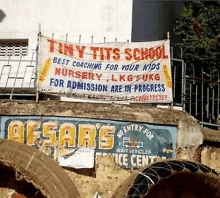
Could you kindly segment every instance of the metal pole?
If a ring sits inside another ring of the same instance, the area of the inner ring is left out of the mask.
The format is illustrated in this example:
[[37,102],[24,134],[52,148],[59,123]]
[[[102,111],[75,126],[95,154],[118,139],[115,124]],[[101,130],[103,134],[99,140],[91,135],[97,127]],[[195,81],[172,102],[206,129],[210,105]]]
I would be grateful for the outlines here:
[[[214,86],[213,85],[211,86],[212,90],[212,110],[211,119],[214,119],[214,96],[215,98],[214,93]],[[212,81],[213,77],[212,78],[213,71],[211,67],[210,72],[210,81]]]
[[[8,65],[10,68],[7,79],[5,86],[5,89],[7,87],[9,76],[10,78],[11,68],[13,66],[9,65],[10,61],[10,56],[12,55],[10,55],[9,54]],[[2,77],[4,67],[3,65],[1,76],[0,77]]]
[[[173,95],[174,99],[176,96],[176,66],[174,66],[174,81],[173,85],[174,87],[173,91],[174,97]],[[173,61],[172,60],[172,62],[173,62]]]
[[198,110],[198,85],[196,85],[196,102],[195,113],[196,117],[198,113],[197,108]]
[[201,101],[202,99],[201,104],[201,119],[203,123],[203,119],[204,107],[204,95],[203,97],[204,91],[204,84],[203,77],[204,79],[203,72],[203,67],[201,68],[202,72],[202,84],[201,97]]
[[[38,64],[39,60],[38,62],[39,54],[39,45],[41,37],[41,24],[39,24],[39,30],[37,42],[36,55],[36,61],[35,76],[36,76],[35,81],[36,98],[36,103],[39,103],[39,96],[38,81]],[[54,35],[53,33],[52,38],[53,40]]]
[[[182,84],[181,89],[181,104],[185,110],[183,102],[185,101],[183,100],[184,94],[184,61],[182,60],[182,79],[181,86]],[[181,49],[181,60],[182,58],[183,60],[183,56],[182,47]]]
[[219,116],[219,105],[220,95],[219,91],[220,93],[220,83],[219,85],[220,80],[219,71],[218,72],[218,92],[217,90],[218,95],[217,108],[217,116]]
[[19,63],[16,74],[15,79],[14,81],[12,90],[10,96],[10,100],[12,100],[12,98],[14,90],[15,85],[18,75],[18,74],[20,67],[22,58],[22,54],[21,54]]
[[[170,40],[170,32],[167,32],[167,39]],[[173,98],[172,100],[170,108],[171,107],[172,110],[173,108]],[[169,60],[171,61],[171,59]],[[171,64],[171,62],[169,63]],[[169,45],[169,47],[170,47],[170,46]],[[170,49],[169,50],[170,52]],[[172,77],[172,76],[171,75],[171,77]],[[172,95],[172,97],[173,97],[173,96]]]
[[182,91],[181,104],[183,105],[183,109],[185,109],[185,85],[186,87],[185,82],[185,66],[184,68],[185,65],[183,59],[182,62]]
[[173,58],[173,47],[171,47],[171,58]]
[[170,39],[170,32],[167,32],[167,39]]
[[[27,67],[28,66],[26,66],[23,79],[21,87],[23,87],[24,78],[26,73]],[[32,65],[33,57],[34,55],[34,51],[32,54],[31,62],[30,60],[30,65]],[[31,79],[30,81],[29,87],[30,89]],[[31,77],[32,79],[32,74]]]
[[214,87],[212,90],[212,119],[214,119],[215,118],[214,113]]
[[[212,104],[210,100],[210,104],[209,102],[210,106],[210,111],[209,122],[211,123],[212,116],[211,107]],[[212,70],[210,68],[210,82],[212,79]],[[211,90],[212,86],[209,85],[210,89],[210,93],[211,95]],[[211,101],[211,96],[210,99]]]
[[185,110],[186,102],[186,63],[184,63],[184,108]]
[[206,106],[207,114],[207,118],[209,118],[209,87],[207,87],[207,108]]
[[[195,76],[195,66],[193,64],[193,79]],[[193,80],[193,84],[195,84],[195,80]]]
[[10,62],[10,60],[11,54],[10,53],[8,61],[8,66]]
[[184,79],[183,81],[184,76],[183,78],[184,72],[184,62],[182,62],[182,81],[181,86],[182,84],[181,89],[181,103],[183,106],[183,95],[184,83]]
[[66,34],[66,43],[68,39],[68,34]]
[[181,47],[181,59],[183,59],[183,51]]
[[192,84],[190,82],[190,105],[189,110],[190,116],[192,113],[191,111],[192,107]]
[[79,36],[79,45],[81,42],[81,33]]
[[[10,67],[7,78],[5,86],[6,89],[8,82],[8,80],[10,76],[12,66],[11,65],[7,65]],[[3,71],[4,67],[3,67],[1,75],[2,76]]]

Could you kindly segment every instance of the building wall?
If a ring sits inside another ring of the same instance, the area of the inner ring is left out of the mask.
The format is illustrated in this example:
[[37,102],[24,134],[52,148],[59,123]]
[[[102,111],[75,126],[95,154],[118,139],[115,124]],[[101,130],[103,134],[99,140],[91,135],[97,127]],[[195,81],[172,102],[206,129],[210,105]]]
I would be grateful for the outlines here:
[[[0,19],[1,30],[0,39],[28,39],[28,55],[22,57],[22,60],[31,60],[27,62],[19,62],[20,57],[11,57],[9,62],[9,57],[0,56],[0,87],[13,87],[15,83],[15,87],[34,87],[34,81],[36,70],[35,66],[36,54],[37,36],[39,32],[39,24],[41,24],[41,33],[46,36],[56,39],[65,40],[76,43],[92,43],[115,42],[117,38],[117,42],[138,41],[148,41],[166,39],[166,32],[172,30],[175,21],[182,8],[183,2],[161,1],[157,1],[109,0],[35,0],[15,0],[11,1],[5,0],[1,0]],[[19,79],[15,80],[16,76],[25,80]],[[6,67],[3,65],[10,65],[10,67]],[[10,75],[7,74],[10,69]],[[171,40],[173,39],[171,32]],[[13,59],[18,60],[13,62]],[[29,64],[33,67],[28,67]],[[13,78],[8,79],[8,76]]]
[[[46,36],[59,40],[63,40],[75,43],[91,43],[116,42],[124,42],[131,41],[132,11],[133,0],[50,0],[15,0],[11,1],[5,0],[1,0],[0,19],[1,30],[0,39],[28,39],[28,56],[22,56],[22,60],[26,60],[26,62],[19,62],[20,58],[19,56],[14,56],[10,57],[10,62],[8,56],[0,56],[0,88],[10,87],[14,86],[18,88],[23,87],[34,87],[35,70],[36,50],[39,28],[39,24],[41,24],[41,33]],[[11,78],[8,79],[8,73]],[[22,79],[20,79],[24,77],[24,83]]]
[[172,29],[173,30],[175,22],[181,12],[183,5],[183,1],[155,1],[148,0],[144,1],[135,1],[133,2],[132,25],[132,41],[135,42],[152,41],[166,39],[167,37],[167,32],[171,32],[171,41],[178,39],[173,33]]
[[5,0],[1,0],[1,9],[3,13],[1,16],[5,15],[5,16],[1,23],[1,32],[0,39],[21,38],[26,38],[30,39],[30,50],[35,49],[36,45],[39,23],[41,24],[41,30],[43,35],[51,37],[54,32],[54,39],[59,39],[66,40],[66,34],[68,34],[68,41],[79,43],[79,35],[81,35],[81,43],[91,43],[91,36],[93,36],[93,42],[96,43],[104,42],[104,37],[106,37],[106,42],[114,42],[116,37],[118,41],[126,42],[131,40],[132,0],[76,0],[20,0],[15,0],[11,1]]

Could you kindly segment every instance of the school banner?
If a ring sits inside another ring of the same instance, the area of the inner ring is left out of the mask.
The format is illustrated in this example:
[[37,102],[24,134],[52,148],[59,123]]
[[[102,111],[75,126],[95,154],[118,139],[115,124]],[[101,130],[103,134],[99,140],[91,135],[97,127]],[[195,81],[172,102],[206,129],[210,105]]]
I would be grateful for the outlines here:
[[168,103],[172,102],[172,85],[170,59],[170,40],[164,40],[151,42],[119,43],[87,44],[77,44],[54,40],[41,35],[39,46],[38,71],[38,91],[44,93],[60,95],[80,99],[103,101],[107,102],[120,101],[148,103]]
[[107,120],[66,117],[50,116],[34,116],[15,115],[11,116],[1,116],[0,119],[1,123],[0,138],[12,140],[29,145],[42,151],[59,162],[59,166],[64,166],[78,168],[94,168],[95,156],[110,154],[114,156],[115,160],[121,167],[137,169],[150,163],[154,162],[155,158],[160,158],[164,159],[169,158],[175,158],[176,154],[177,132],[177,127],[175,126],[150,124],[138,122],[131,122]]

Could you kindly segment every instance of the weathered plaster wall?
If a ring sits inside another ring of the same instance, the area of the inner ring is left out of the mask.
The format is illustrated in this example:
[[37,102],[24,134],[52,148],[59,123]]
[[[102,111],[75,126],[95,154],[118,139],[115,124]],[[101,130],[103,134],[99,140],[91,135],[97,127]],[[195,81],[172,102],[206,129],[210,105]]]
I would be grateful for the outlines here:
[[202,153],[201,154],[201,163],[202,163],[213,168],[219,172],[220,172],[220,148],[211,146],[205,146],[203,149]]
[[200,147],[199,151],[200,155],[200,162],[209,166],[215,169],[219,172],[220,172],[220,130],[213,130],[208,128],[204,128],[202,129],[203,137],[203,143]]
[[[179,159],[186,159],[194,161],[198,161],[215,169],[220,171],[219,163],[220,149],[210,144],[208,146],[206,142],[213,142],[218,144],[219,140],[219,133],[216,137],[216,131],[203,130],[197,120],[184,111],[176,110],[168,108],[166,109],[162,109],[154,107],[139,105],[106,104],[78,103],[72,103],[52,101],[41,101],[37,104],[33,101],[14,101],[10,102],[6,100],[0,100],[0,115],[43,115],[66,116],[85,118],[91,118],[117,120],[142,122],[169,125],[177,125],[178,131],[176,157]],[[75,171],[68,169],[65,170],[74,182],[82,197],[93,197],[97,191],[102,197],[109,198],[112,196],[114,192],[126,178],[135,172],[131,170],[124,170],[118,167],[112,156],[103,156],[105,157],[98,156],[97,158],[95,170],[91,170]]]
[[2,100],[0,106],[0,114],[9,115],[44,115],[65,116],[93,118],[104,119],[130,121],[142,122],[160,124],[170,125],[174,125],[178,126],[177,149],[176,153],[178,158],[192,160],[196,150],[203,141],[202,131],[200,125],[195,118],[194,118],[187,113],[186,112],[172,109],[163,109],[141,105],[108,104],[90,103],[71,103],[51,101],[41,101],[38,105],[33,101],[19,101],[9,102],[6,100]]

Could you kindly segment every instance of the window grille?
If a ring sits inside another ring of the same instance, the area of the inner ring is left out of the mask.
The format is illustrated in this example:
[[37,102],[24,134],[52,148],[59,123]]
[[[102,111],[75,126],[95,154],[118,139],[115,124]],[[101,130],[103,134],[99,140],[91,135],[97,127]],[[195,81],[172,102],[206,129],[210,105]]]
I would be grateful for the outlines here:
[[0,56],[22,56],[20,55],[24,56],[28,55],[28,39],[0,39]]

